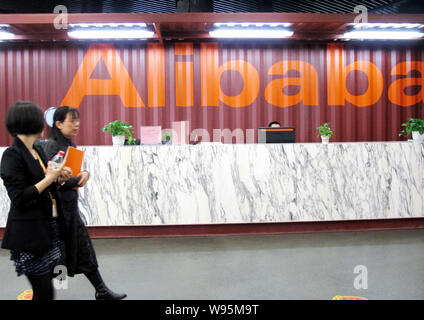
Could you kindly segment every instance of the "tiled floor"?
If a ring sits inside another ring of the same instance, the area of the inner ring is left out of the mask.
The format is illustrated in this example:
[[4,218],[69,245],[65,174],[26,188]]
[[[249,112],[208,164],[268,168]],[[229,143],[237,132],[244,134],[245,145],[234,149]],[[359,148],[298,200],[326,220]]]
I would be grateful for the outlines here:
[[[93,240],[97,252],[101,273],[111,289],[129,294],[127,299],[139,300],[176,299],[206,299],[319,299],[328,300],[338,295],[364,297],[370,299],[424,299],[424,229],[408,230],[326,233],[204,237],[129,239],[97,239]],[[7,250],[0,250],[0,300],[16,299],[19,294],[30,287],[25,277],[17,277]],[[56,290],[56,299],[94,299],[94,290],[84,276],[78,275],[68,280],[68,289]]]

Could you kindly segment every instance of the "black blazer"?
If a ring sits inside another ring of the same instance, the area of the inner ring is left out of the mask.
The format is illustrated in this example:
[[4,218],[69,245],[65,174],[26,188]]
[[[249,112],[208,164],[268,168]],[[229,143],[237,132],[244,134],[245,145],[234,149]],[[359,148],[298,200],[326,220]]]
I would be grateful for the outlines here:
[[[51,224],[52,214],[52,202],[48,191],[50,191],[56,199],[58,208],[59,216],[57,219],[61,225],[61,211],[60,200],[58,199],[54,183],[40,194],[34,185],[42,180],[45,176],[44,172],[37,159],[34,158],[19,138],[15,138],[12,144],[3,154],[1,162],[0,174],[6,188],[11,204],[1,248],[36,253],[45,252],[53,248],[53,232]],[[33,146],[46,166],[47,166],[47,159],[42,149],[37,146]]]

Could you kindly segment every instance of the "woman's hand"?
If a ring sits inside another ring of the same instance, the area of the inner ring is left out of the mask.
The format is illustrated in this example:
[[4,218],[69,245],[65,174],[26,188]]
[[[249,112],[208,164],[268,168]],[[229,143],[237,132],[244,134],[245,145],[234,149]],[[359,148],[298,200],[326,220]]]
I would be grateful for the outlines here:
[[72,177],[72,169],[68,167],[64,166],[66,167],[63,167],[60,174],[58,178],[58,182],[61,183],[67,180]]
[[46,171],[46,178],[50,181],[52,182],[57,180],[62,173],[65,163],[62,163],[60,167],[56,169],[51,166],[52,162],[50,161],[49,160],[48,165]]
[[51,161],[49,161],[46,169],[46,173],[44,179],[43,179],[35,185],[35,186],[39,193],[43,192],[45,189],[49,187],[52,183],[56,181],[61,174],[64,167],[65,163],[62,163],[60,167],[56,169],[51,166]]
[[80,172],[77,176],[78,177],[80,177],[80,179],[78,183],[78,187],[82,187],[86,184],[88,180],[90,175],[89,172],[85,171]]

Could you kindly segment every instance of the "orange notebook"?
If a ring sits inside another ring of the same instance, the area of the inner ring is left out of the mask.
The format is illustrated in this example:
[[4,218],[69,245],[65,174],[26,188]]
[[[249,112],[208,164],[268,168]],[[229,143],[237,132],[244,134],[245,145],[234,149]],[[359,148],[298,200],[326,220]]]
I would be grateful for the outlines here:
[[81,171],[82,164],[84,155],[84,151],[80,150],[77,149],[71,146],[69,146],[66,153],[64,161],[65,161],[65,166],[70,167],[72,171],[72,177],[76,177]]

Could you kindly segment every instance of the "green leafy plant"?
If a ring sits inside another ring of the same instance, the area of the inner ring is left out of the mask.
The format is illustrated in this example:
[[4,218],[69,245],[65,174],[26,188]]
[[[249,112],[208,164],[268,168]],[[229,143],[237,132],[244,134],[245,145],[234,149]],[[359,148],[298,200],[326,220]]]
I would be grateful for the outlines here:
[[408,122],[401,124],[402,127],[406,127],[399,133],[399,136],[405,136],[405,137],[409,135],[414,131],[418,131],[420,134],[424,134],[424,120],[419,118],[410,118],[408,121]]
[[128,144],[135,144],[136,140],[133,136],[133,126],[124,122],[118,121],[120,120],[115,120],[104,126],[102,130],[104,132],[108,132],[113,136],[124,135],[128,140]]
[[166,142],[170,142],[172,138],[172,132],[170,131],[166,131],[162,133],[162,141]]
[[333,136],[333,132],[329,126],[329,123],[325,123],[318,127],[317,128],[319,135],[317,136],[328,136],[330,138]]

